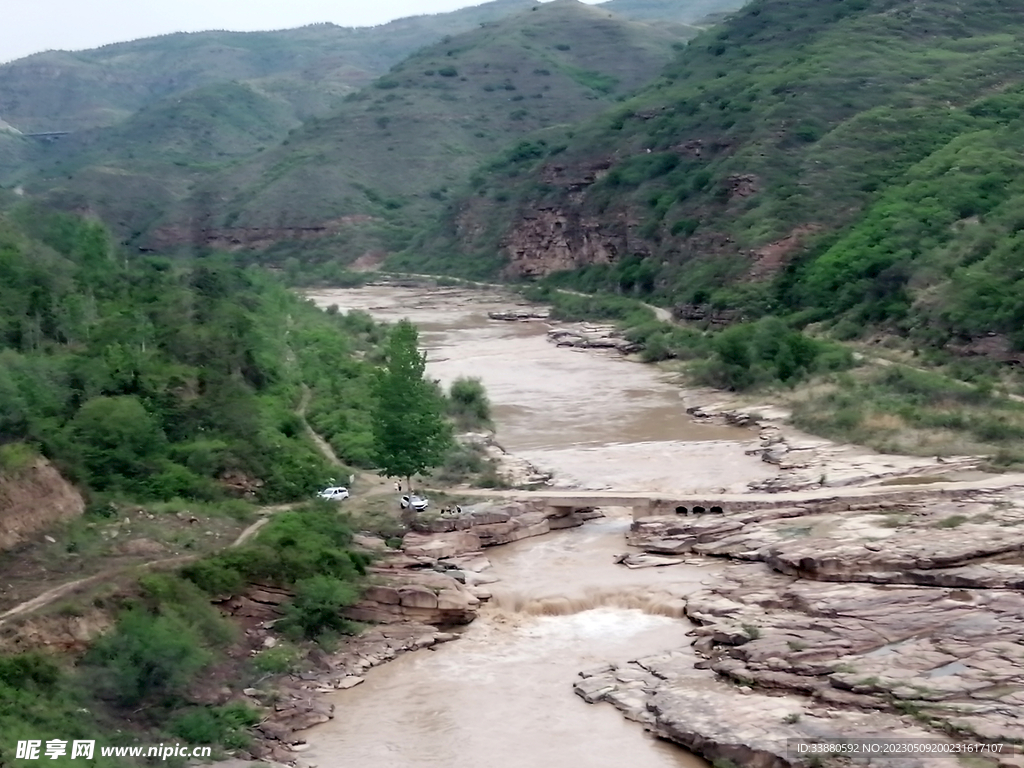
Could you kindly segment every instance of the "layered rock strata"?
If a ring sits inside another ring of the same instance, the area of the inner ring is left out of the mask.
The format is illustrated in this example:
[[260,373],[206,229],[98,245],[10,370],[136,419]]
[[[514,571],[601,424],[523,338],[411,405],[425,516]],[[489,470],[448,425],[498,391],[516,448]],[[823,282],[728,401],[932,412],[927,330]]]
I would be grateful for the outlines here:
[[[873,505],[869,508],[840,510],[811,503],[716,516],[646,518],[633,524],[630,542],[659,559],[684,562],[695,554],[734,559],[724,578],[687,598],[686,614],[695,624],[693,647],[582,674],[575,691],[589,701],[608,701],[658,734],[706,756],[748,766],[840,765],[846,757],[799,755],[790,739],[921,738],[1003,745],[1004,752],[988,756],[990,765],[1022,765],[1021,755],[1008,754],[1024,737],[1024,547],[1024,489],[978,490],[971,499]],[[939,766],[950,759],[918,754],[898,765]],[[876,756],[865,765],[897,765],[895,759]]]

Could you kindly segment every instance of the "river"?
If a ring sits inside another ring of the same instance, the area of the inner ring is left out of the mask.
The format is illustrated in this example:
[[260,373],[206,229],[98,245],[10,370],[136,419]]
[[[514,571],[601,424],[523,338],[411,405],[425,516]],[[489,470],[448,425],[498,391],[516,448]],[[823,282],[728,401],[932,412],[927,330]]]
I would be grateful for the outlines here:
[[[570,763],[583,768],[696,768],[707,763],[673,745],[657,741],[608,705],[589,706],[571,692],[579,670],[689,646],[679,600],[719,570],[716,562],[632,570],[613,564],[612,554],[623,551],[629,510],[614,510],[582,527],[486,551],[496,578],[491,601],[457,641],[404,657],[368,673],[365,684],[334,695],[336,719],[309,731],[305,758],[323,768],[417,768],[421,766],[516,768]],[[744,488],[746,482],[768,476],[771,468],[743,453],[757,436],[750,431],[696,424],[686,416],[679,387],[657,369],[621,359],[617,354],[559,348],[545,340],[545,323],[489,321],[487,311],[509,308],[510,299],[481,291],[372,287],[310,293],[319,306],[366,310],[380,320],[412,319],[420,328],[430,374],[446,385],[460,376],[478,376],[487,388],[503,447],[554,473],[559,484],[620,490],[695,491]]]

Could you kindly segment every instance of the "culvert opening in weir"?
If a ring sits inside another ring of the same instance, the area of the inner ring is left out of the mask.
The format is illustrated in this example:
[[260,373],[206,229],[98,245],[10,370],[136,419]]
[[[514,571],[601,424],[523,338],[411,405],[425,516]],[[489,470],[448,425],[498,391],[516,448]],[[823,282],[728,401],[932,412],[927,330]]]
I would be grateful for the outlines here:
[[696,514],[704,514],[706,511],[704,507],[702,506],[694,506],[693,509],[693,513]]
[[648,592],[625,590],[601,590],[593,589],[579,595],[552,595],[544,596],[528,595],[516,592],[494,595],[489,605],[506,613],[539,616],[567,616],[601,608],[615,608],[625,610],[638,610],[646,614],[674,618],[685,618],[686,599],[666,592]]
[[677,506],[675,509],[675,513],[679,515],[684,515],[688,514],[688,509],[684,506]]

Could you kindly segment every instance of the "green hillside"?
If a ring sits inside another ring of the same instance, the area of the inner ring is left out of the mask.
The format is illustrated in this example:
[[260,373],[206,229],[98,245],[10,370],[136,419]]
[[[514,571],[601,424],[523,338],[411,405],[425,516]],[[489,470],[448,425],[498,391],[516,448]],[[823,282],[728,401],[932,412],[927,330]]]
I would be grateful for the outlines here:
[[16,134],[0,129],[0,185],[6,185],[18,176],[24,164],[27,147],[26,140]]
[[370,367],[354,358],[360,330],[349,330],[345,316],[328,317],[280,287],[225,260],[212,258],[189,262],[123,258],[100,224],[23,205],[0,220],[0,471],[10,470],[27,451],[40,450],[94,498],[223,500],[241,477],[260,498],[272,500],[307,499],[334,472],[307,438],[296,410],[303,380],[312,387],[315,409],[323,410],[317,396],[322,385],[334,387],[329,410],[341,426],[329,432],[341,456],[357,465],[366,463],[369,426],[366,408]]
[[736,10],[746,3],[741,0],[690,0],[683,2],[676,0],[608,0],[596,6],[601,9],[634,20],[662,21],[695,26],[704,26],[711,17],[715,17]]
[[678,36],[649,25],[629,22],[573,0],[559,0],[423,49],[396,66],[372,86],[350,97],[330,116],[309,120],[292,132],[282,144],[203,182],[183,210],[168,217],[154,239],[162,246],[193,234],[179,226],[197,208],[208,209],[207,228],[212,232],[231,230],[261,239],[269,228],[329,227],[340,234],[334,241],[321,242],[317,248],[353,257],[370,250],[393,251],[405,245],[416,224],[439,214],[450,194],[480,161],[527,133],[595,115],[654,76],[669,59]]
[[302,91],[342,85],[348,90],[363,85],[415,50],[446,35],[464,31],[532,5],[532,0],[495,0],[481,5],[449,13],[406,18],[375,27],[349,28],[323,23],[292,30],[247,33],[218,31],[174,34],[111,45],[80,52],[53,51],[37,54],[0,66],[0,115],[24,132],[74,130],[114,124],[154,100],[218,82],[279,77],[283,74]]
[[[188,194],[195,179],[275,144],[300,122],[291,104],[250,84],[231,82],[203,87],[150,104],[115,126],[85,130],[33,149],[35,172],[27,185],[30,192],[48,191],[53,200],[75,195],[99,210],[120,231],[139,231],[150,220],[145,211],[154,204],[162,205]],[[112,179],[112,184],[103,183],[104,177]]]
[[1017,283],[1021,258],[1016,236],[1023,206],[1020,170],[1024,106],[1024,52],[1018,43],[1024,30],[1024,8],[1007,0],[988,0],[966,6],[946,0],[905,3],[892,0],[756,0],[720,26],[694,39],[653,86],[561,139],[538,137],[528,151],[509,156],[478,173],[476,189],[459,199],[442,232],[410,249],[406,262],[441,270],[480,271],[481,259],[513,276],[570,270],[558,279],[578,287],[642,293],[666,304],[696,304],[702,313],[733,309],[748,315],[799,312],[803,321],[844,319],[841,331],[850,334],[870,322],[952,344],[989,333],[1014,334],[1013,346],[1024,345],[1019,329],[1024,312]]
[[[114,124],[158,99],[221,82],[261,80],[264,88],[293,103],[301,115],[321,114],[335,105],[340,95],[363,86],[418,49],[534,6],[536,0],[494,0],[447,13],[414,16],[371,27],[348,28],[326,23],[296,29],[265,32],[238,32],[216,31],[174,34],[109,45],[85,51],[49,51],[0,65],[0,114],[23,132],[78,130]],[[612,0],[599,7],[627,18],[693,24],[708,14],[740,6],[739,0]]]

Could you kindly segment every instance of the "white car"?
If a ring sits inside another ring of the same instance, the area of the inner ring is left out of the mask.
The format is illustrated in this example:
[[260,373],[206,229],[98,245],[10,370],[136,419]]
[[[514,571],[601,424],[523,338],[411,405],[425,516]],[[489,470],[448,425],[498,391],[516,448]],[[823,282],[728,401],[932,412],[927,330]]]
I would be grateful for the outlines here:
[[411,508],[416,511],[422,511],[428,508],[429,502],[428,500],[417,495],[413,495],[411,496],[402,496],[401,499],[400,505],[402,509],[406,509]]
[[329,487],[318,493],[318,497],[325,500],[336,501],[341,501],[350,497],[348,489],[344,487]]

